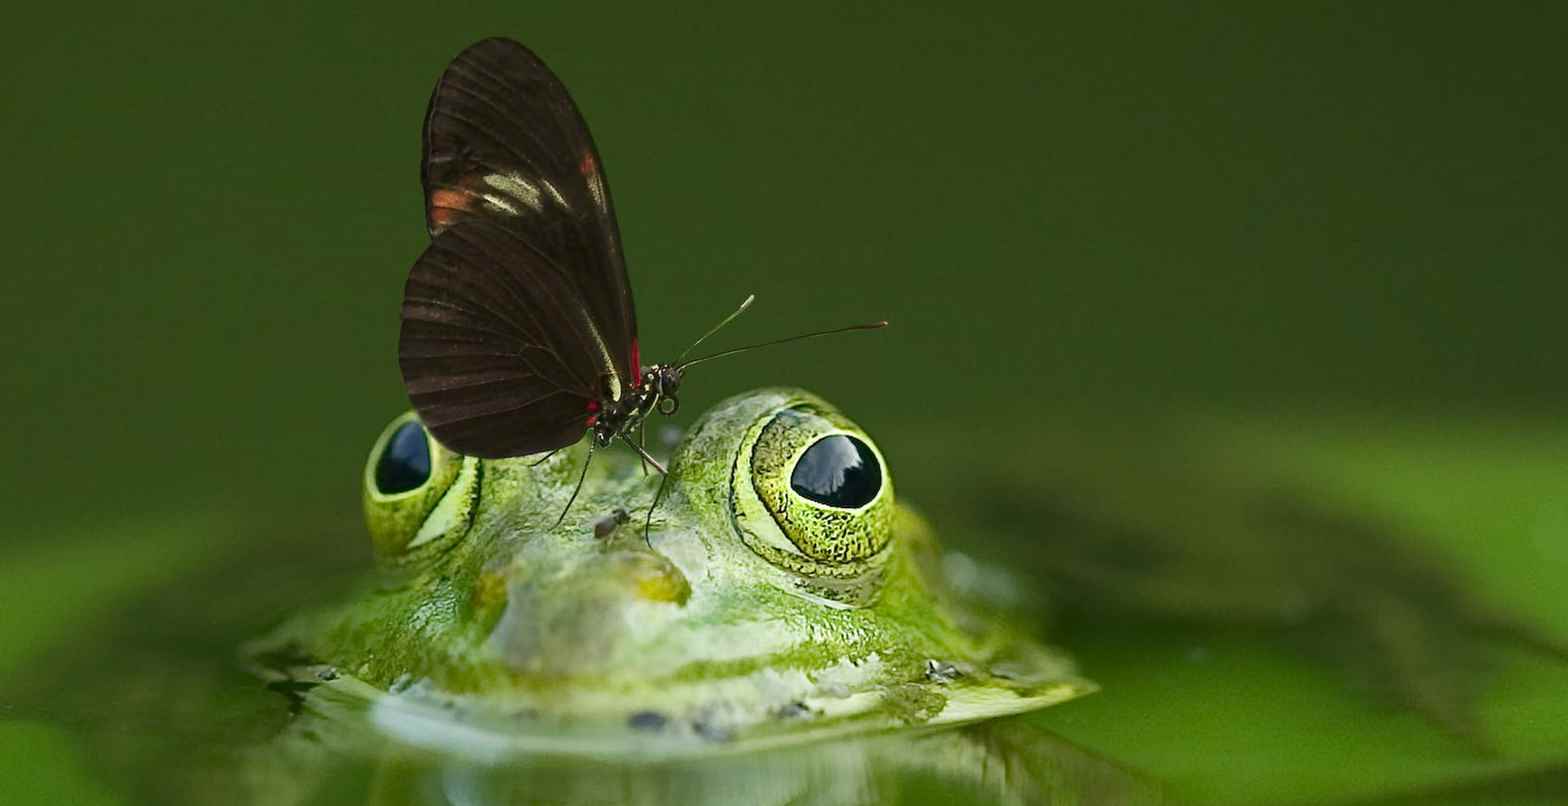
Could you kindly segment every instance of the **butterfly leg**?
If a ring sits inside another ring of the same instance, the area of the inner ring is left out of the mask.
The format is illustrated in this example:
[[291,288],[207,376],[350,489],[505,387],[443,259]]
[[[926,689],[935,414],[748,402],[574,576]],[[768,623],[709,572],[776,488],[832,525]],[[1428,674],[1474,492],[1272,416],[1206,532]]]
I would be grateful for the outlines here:
[[555,524],[555,527],[559,527],[570,509],[581,489],[585,481],[587,472],[592,460],[595,447],[594,441],[590,438],[589,442],[588,455],[584,462],[583,468],[578,481],[568,501],[562,511]]
[[646,444],[645,421],[639,423],[638,427],[639,433],[639,452],[642,457],[642,470],[644,475],[647,475],[648,469],[646,454]]
[[662,478],[654,499],[648,510],[645,520],[644,529],[644,534],[645,544],[652,550],[650,533],[651,529],[651,521],[654,513],[662,497],[664,489],[670,478],[669,474],[665,473]]
[[624,442],[641,456],[644,461],[651,465],[661,474],[667,475],[667,469],[656,459],[649,454],[646,449],[634,442],[626,435],[622,433],[621,437]]
[[543,464],[561,450],[559,448],[551,451],[541,458],[529,464],[528,467],[536,467],[541,464]]

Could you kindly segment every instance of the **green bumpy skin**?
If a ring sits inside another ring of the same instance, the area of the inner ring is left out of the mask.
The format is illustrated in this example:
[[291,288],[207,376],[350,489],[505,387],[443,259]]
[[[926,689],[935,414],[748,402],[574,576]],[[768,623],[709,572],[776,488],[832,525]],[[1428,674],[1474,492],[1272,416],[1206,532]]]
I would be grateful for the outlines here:
[[[402,415],[381,434],[365,471],[365,507],[381,573],[352,602],[296,618],[256,645],[252,656],[265,673],[319,682],[372,699],[378,727],[414,743],[451,740],[453,721],[493,745],[617,756],[733,748],[902,726],[964,722],[1042,707],[1092,690],[1065,657],[1032,641],[1023,631],[958,598],[943,579],[941,551],[927,522],[895,501],[887,463],[868,435],[822,400],[797,389],[765,389],[722,401],[694,424],[670,459],[666,490],[644,533],[644,521],[661,479],[644,473],[634,455],[597,453],[574,505],[556,524],[588,457],[582,444],[550,456],[484,460],[452,454],[430,439],[431,471],[424,486],[392,496],[377,490],[374,469],[393,432],[414,415]],[[877,493],[864,506],[843,510],[808,501],[789,488],[792,468],[808,445],[827,434],[849,434],[874,451],[883,473]]]
[[[854,509],[838,508],[809,500],[791,488],[790,480],[798,460],[821,437],[837,434],[860,436],[859,429],[837,412],[804,406],[782,410],[764,425],[750,451],[750,473],[733,473],[737,497],[747,482],[795,546],[806,556],[823,563],[841,565],[870,559],[886,546],[892,535],[892,520],[895,509],[891,479],[886,473],[874,500]],[[878,466],[886,468],[886,461],[877,453]]]

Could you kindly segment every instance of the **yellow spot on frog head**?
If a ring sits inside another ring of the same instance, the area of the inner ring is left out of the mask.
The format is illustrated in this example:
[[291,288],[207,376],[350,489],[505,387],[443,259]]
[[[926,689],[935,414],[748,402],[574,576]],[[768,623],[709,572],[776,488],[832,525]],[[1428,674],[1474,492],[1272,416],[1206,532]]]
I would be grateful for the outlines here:
[[633,594],[646,601],[684,605],[692,592],[689,583],[682,572],[665,558],[643,552],[627,552],[618,559]]
[[507,576],[500,571],[485,571],[480,573],[474,583],[472,595],[472,604],[475,611],[482,612],[503,606],[507,600]]
[[635,589],[638,596],[649,601],[670,603],[683,606],[690,595],[690,587],[685,577],[677,572],[673,574],[662,573],[644,576],[637,579]]

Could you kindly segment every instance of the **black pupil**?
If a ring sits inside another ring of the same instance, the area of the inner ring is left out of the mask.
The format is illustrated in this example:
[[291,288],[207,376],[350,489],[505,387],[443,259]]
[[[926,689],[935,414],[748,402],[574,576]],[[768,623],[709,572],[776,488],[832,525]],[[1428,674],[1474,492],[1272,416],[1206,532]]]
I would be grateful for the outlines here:
[[374,481],[382,494],[391,495],[416,489],[425,483],[431,473],[431,459],[425,432],[419,423],[410,421],[399,427],[388,442],[377,464]]
[[813,501],[829,506],[852,509],[864,506],[875,498],[881,487],[882,472],[875,454],[865,443],[851,436],[840,434],[825,437],[812,444],[799,459],[791,475],[790,484],[797,493]]

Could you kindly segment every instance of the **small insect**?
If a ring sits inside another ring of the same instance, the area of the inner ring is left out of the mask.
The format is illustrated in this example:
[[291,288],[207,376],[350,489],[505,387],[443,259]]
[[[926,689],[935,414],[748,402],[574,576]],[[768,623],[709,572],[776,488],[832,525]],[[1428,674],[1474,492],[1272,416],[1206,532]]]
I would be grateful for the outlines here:
[[750,307],[751,296],[671,363],[641,366],[634,307],[608,184],[587,126],[561,81],[534,53],[515,41],[493,37],[476,43],[457,56],[436,83],[425,118],[421,170],[430,243],[409,272],[402,309],[398,360],[408,394],[423,423],[443,445],[458,453],[487,459],[555,452],[591,434],[590,453],[620,439],[663,474],[666,469],[631,436],[654,411],[673,415],[686,369],[709,360],[799,339],[885,327],[885,321],[802,334],[685,360],[690,351]]

